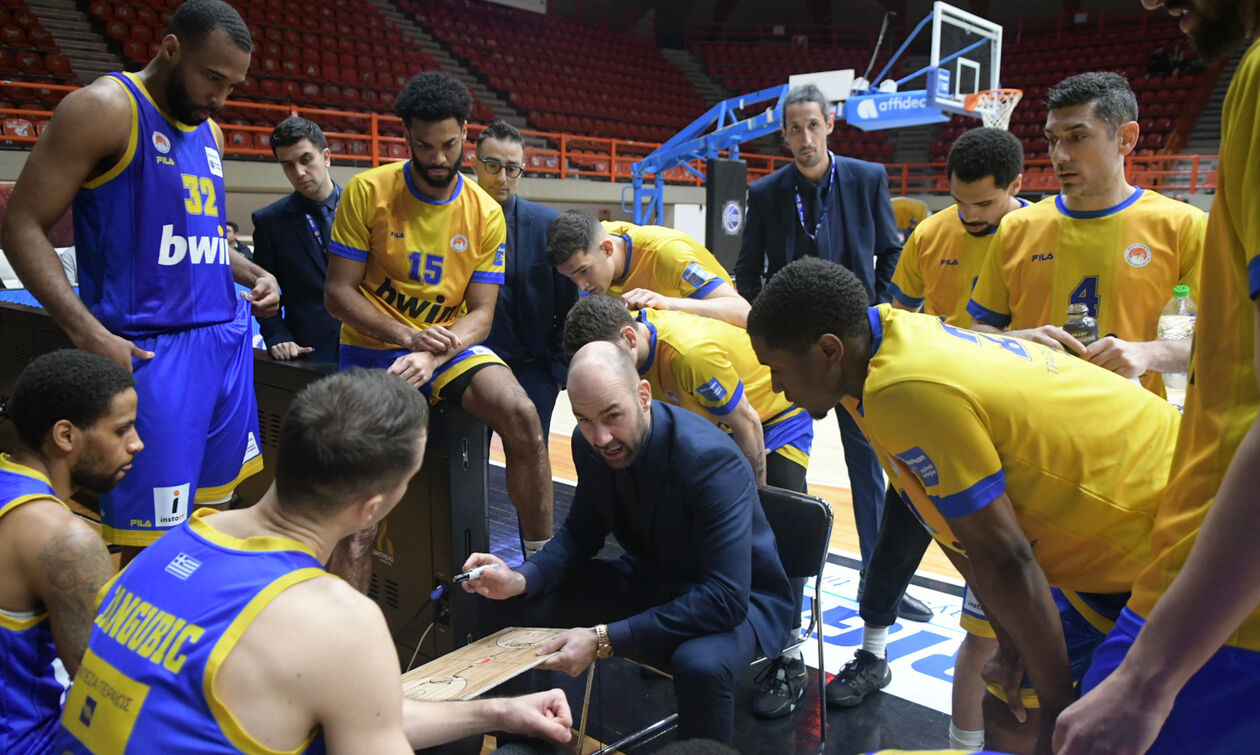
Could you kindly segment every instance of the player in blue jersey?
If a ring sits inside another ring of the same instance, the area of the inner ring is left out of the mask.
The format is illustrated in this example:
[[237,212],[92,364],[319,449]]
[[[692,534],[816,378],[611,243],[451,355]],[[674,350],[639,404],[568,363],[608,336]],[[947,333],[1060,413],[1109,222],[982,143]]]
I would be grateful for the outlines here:
[[49,752],[70,677],[77,671],[90,634],[97,592],[115,573],[104,543],[90,527],[64,504],[76,488],[102,494],[115,486],[143,446],[135,430],[136,395],[132,378],[123,368],[101,357],[74,350],[64,350],[38,357],[19,374],[5,412],[12,421],[19,442],[11,454],[0,454],[0,752],[18,755]]
[[403,700],[396,652],[378,606],[320,566],[345,536],[378,523],[396,506],[422,462],[428,413],[422,394],[384,371],[355,369],[316,381],[296,396],[280,428],[274,484],[255,506],[221,513],[202,508],[144,552],[104,590],[83,663],[67,698],[55,749],[59,753],[198,753],[275,752],[406,753],[491,729],[537,734],[561,742],[569,740],[570,713],[562,691],[552,690],[519,698],[453,702]]
[[[189,0],[177,9],[152,61],[137,74],[111,74],[65,97],[29,157],[17,183],[4,220],[2,244],[19,277],[79,348],[105,356],[135,372],[140,408],[136,426],[151,447],[116,491],[102,499],[103,534],[108,541],[126,546],[124,560],[187,517],[191,501],[210,506],[226,502],[241,479],[262,469],[252,379],[250,305],[237,296],[233,281],[251,288],[253,315],[273,316],[279,303],[276,279],[227,246],[222,131],[210,120],[248,70],[252,45],[249,29],[232,7],[218,0]],[[47,237],[47,231],[73,201],[80,293],[74,293]]]

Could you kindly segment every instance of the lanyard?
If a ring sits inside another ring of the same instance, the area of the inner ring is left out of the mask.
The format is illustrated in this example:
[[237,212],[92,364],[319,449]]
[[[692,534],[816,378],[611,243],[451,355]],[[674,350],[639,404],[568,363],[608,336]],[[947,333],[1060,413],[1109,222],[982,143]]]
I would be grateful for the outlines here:
[[[806,223],[802,199],[799,184],[795,188],[796,194],[795,198],[799,221],[803,230],[811,240],[816,242],[816,236],[825,218],[826,208],[825,202],[820,202],[819,213],[812,233]],[[836,169],[835,158],[828,150],[830,162],[830,170],[828,171],[826,188],[829,192]]]
[[324,244],[322,234],[317,223],[313,217],[309,212],[304,213],[317,244],[324,253],[328,252]]

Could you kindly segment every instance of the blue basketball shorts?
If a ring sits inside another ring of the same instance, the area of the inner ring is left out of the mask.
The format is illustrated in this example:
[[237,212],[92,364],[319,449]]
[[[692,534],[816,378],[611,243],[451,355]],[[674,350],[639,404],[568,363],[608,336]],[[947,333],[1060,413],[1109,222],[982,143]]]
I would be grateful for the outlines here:
[[151,360],[132,359],[138,397],[137,432],[145,446],[120,484],[101,498],[103,536],[109,543],[144,547],[186,519],[194,503],[213,503],[227,500],[241,480],[262,470],[257,409],[254,391],[250,304],[240,299],[233,321],[132,340],[138,347],[155,353]]
[[[498,364],[507,368],[506,363],[488,347],[475,345],[465,349],[436,370],[428,382],[419,389],[433,403],[443,400],[458,400],[466,385],[461,385],[456,395],[447,395],[452,392],[447,389],[454,383],[465,383],[457,379],[466,375],[470,378],[473,373],[487,366]],[[343,370],[356,367],[387,369],[400,357],[411,352],[404,349],[379,350],[342,344],[340,348],[339,369]]]
[[[1260,697],[1260,652],[1225,645],[1215,653],[1200,670],[1193,675],[1176,697],[1172,711],[1148,753],[1152,755],[1195,753],[1211,753],[1215,755],[1248,755],[1255,752],[1260,741],[1260,717],[1257,713],[1257,701]],[[1126,608],[1121,613],[1115,626],[1095,653],[1094,662],[1082,682],[1082,693],[1088,693],[1119,666],[1146,621],[1142,617]]]

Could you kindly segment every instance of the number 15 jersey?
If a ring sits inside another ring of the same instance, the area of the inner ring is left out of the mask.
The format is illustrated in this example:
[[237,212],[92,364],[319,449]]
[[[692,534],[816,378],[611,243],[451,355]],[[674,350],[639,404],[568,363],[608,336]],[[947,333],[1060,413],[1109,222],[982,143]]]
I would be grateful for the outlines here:
[[[418,330],[433,325],[448,325],[463,315],[466,289],[470,283],[504,283],[506,227],[502,210],[494,199],[458,173],[452,197],[442,203],[431,199],[417,191],[410,172],[411,161],[384,165],[355,175],[344,188],[332,230],[329,252],[367,264],[359,291],[380,313]],[[340,341],[343,345],[382,350],[399,348],[362,333],[343,322]]]

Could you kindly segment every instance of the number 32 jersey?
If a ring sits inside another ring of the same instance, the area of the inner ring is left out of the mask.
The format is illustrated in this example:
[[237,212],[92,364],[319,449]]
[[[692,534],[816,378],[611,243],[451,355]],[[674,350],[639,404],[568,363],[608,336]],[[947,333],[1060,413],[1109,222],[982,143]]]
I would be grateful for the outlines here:
[[[380,313],[418,330],[433,325],[448,325],[463,315],[466,289],[470,283],[504,283],[506,227],[502,210],[493,198],[458,174],[451,198],[440,203],[417,192],[410,170],[411,161],[384,165],[355,175],[344,188],[332,230],[329,252],[367,264],[359,291]],[[341,344],[380,350],[399,348],[342,324]]]
[[126,90],[131,106],[130,138],[124,155],[110,170],[82,185],[73,202],[73,217],[81,298],[90,311],[110,331],[131,339],[227,322],[234,318],[236,303],[224,226],[224,185],[221,148],[210,121],[193,127],[179,122],[158,108],[137,76],[119,73],[106,77]]

